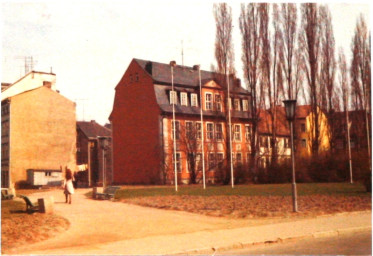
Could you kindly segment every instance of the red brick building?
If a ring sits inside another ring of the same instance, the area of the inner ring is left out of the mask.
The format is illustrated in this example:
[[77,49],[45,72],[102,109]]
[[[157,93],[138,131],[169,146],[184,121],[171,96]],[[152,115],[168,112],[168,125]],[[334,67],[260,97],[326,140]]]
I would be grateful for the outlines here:
[[[193,175],[196,182],[201,182],[202,150],[202,135],[204,139],[204,155],[207,182],[213,183],[222,179],[222,170],[227,164],[227,148],[229,137],[227,130],[227,101],[233,108],[231,112],[232,122],[232,153],[236,168],[248,163],[250,148],[249,142],[251,134],[250,104],[250,93],[241,87],[240,80],[230,76],[230,100],[226,101],[225,77],[216,73],[200,70],[201,78],[202,92],[200,92],[199,70],[191,67],[177,66],[173,68],[174,95],[172,91],[171,65],[143,60],[133,59],[125,73],[115,89],[115,98],[112,112],[109,118],[112,125],[113,151],[113,183],[140,184],[163,183],[173,183],[175,179],[174,172],[174,127],[176,138],[176,160],[178,183],[189,183]],[[175,105],[175,126],[172,125],[173,101]],[[201,104],[203,112],[203,127],[201,123]]]

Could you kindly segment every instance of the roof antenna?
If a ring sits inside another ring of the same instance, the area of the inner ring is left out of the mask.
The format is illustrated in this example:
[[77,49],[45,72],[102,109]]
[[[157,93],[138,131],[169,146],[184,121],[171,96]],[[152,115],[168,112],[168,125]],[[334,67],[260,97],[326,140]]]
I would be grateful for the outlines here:
[[181,40],[181,50],[182,62],[182,66],[184,66],[184,59],[183,46],[183,40]]

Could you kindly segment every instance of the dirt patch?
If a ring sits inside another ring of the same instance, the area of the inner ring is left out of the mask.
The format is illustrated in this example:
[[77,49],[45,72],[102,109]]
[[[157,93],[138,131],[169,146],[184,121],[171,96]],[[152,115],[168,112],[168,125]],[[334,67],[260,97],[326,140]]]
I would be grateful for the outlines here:
[[[217,196],[156,196],[152,197],[141,197],[121,200],[124,202],[138,205],[163,209],[167,209],[184,211],[212,216],[238,218],[285,217],[289,217],[294,215],[292,208],[292,197],[286,196]],[[365,196],[347,196],[315,195],[298,197],[298,206],[299,212],[296,216],[313,216],[345,212],[371,210],[371,197]]]
[[13,248],[28,244],[34,243],[45,240],[67,230],[70,224],[66,219],[54,214],[47,214],[35,213],[31,214],[24,212],[24,204],[10,201],[2,204],[1,231],[1,243],[2,247],[1,252],[6,253]]

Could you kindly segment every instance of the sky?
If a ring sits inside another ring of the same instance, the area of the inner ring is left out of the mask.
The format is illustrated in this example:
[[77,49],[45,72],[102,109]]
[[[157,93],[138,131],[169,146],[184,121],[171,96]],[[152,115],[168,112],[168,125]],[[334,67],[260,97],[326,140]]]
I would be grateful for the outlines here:
[[[77,120],[95,120],[102,125],[109,122],[108,118],[112,109],[116,86],[125,72],[131,60],[136,58],[165,63],[175,60],[179,64],[190,66],[200,64],[202,70],[210,70],[211,64],[215,64],[214,52],[215,26],[212,1],[102,1],[8,1],[1,0],[1,7],[1,81],[11,83],[25,75],[24,57],[33,57],[35,71],[55,72],[57,80],[57,88],[62,95],[77,103]],[[347,58],[351,57],[351,41],[358,16],[362,13],[369,25],[370,5],[366,2],[355,4],[349,1],[342,4],[335,2],[328,4],[332,14],[336,48],[343,47]],[[233,12],[233,36],[235,51],[235,60],[238,77],[242,79],[241,54],[241,39],[238,22],[240,2],[236,1],[228,2]]]

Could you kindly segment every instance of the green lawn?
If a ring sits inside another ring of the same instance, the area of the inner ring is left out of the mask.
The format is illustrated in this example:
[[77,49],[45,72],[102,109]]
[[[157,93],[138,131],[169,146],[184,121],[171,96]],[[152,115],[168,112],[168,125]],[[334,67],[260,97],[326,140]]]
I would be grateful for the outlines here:
[[[227,196],[231,195],[250,196],[291,196],[291,184],[251,184],[249,185],[238,185],[233,189],[229,186],[208,186],[205,191],[201,185],[196,185],[190,186],[186,185],[178,187],[178,193],[173,186],[141,188],[132,187],[119,190],[116,194],[115,199],[124,199],[140,197],[180,195],[203,196]],[[308,195],[332,195],[355,196],[370,196],[370,193],[366,193],[363,185],[359,183],[352,184],[346,183],[299,183],[297,186],[299,196]]]

